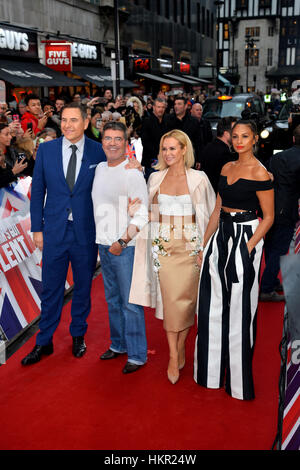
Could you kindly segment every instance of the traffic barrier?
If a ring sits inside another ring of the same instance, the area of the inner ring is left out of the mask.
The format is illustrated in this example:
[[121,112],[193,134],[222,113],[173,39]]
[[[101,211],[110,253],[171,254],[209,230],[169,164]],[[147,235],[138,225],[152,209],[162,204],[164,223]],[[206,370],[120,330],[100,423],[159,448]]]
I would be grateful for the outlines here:
[[[35,247],[30,230],[30,209],[31,177],[24,177],[5,188],[0,188],[0,344],[8,345],[15,339],[29,326],[40,317],[40,302],[42,285],[41,278],[42,254],[40,250]],[[66,291],[72,287],[73,281],[71,269],[69,269],[66,285]]]

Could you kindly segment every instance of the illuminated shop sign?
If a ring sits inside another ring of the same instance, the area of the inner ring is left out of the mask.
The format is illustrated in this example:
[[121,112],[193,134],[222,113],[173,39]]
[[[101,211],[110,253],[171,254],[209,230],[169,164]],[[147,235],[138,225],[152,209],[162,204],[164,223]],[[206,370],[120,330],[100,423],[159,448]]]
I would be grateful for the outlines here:
[[16,29],[0,28],[0,54],[5,55],[23,57],[37,57],[37,37],[36,33],[32,32],[25,32],[21,30]]
[[150,71],[150,59],[148,58],[136,58],[138,59],[134,59],[134,70],[137,72],[145,72]]
[[180,62],[179,68],[180,66],[180,72],[182,73],[189,74],[190,72],[190,64],[185,62]]
[[95,45],[86,44],[74,42],[72,44],[72,56],[73,58],[82,59],[93,60],[97,60],[98,58],[97,46]]
[[72,58],[71,43],[45,43],[45,65],[57,71],[72,71]]

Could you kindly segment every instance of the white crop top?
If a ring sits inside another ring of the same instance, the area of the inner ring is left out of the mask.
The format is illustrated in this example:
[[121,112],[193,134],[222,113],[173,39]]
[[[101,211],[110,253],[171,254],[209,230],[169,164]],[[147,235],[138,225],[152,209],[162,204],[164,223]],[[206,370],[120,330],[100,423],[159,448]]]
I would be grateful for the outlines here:
[[187,194],[176,196],[159,193],[158,196],[159,212],[161,215],[174,216],[190,216],[195,214],[195,211],[193,207],[191,198],[190,194]]

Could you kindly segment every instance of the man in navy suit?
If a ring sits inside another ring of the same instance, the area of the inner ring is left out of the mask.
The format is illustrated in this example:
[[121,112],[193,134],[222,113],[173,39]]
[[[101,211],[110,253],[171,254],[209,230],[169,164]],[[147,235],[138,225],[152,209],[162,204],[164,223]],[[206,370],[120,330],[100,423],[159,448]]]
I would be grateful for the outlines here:
[[64,137],[39,145],[32,182],[31,203],[31,228],[35,245],[43,252],[42,277],[43,289],[41,301],[41,315],[35,348],[21,361],[23,365],[33,364],[39,361],[43,355],[53,354],[52,337],[59,323],[63,305],[65,285],[68,268],[71,262],[74,284],[72,303],[70,331],[73,341],[73,354],[77,357],[82,357],[86,350],[84,338],[87,328],[87,318],[91,308],[90,291],[97,258],[97,246],[95,242],[95,227],[91,194],[95,170],[99,162],[107,160],[100,144],[88,138],[83,134],[89,122],[84,108],[76,103],[70,103],[63,108],[61,116],[61,129]]

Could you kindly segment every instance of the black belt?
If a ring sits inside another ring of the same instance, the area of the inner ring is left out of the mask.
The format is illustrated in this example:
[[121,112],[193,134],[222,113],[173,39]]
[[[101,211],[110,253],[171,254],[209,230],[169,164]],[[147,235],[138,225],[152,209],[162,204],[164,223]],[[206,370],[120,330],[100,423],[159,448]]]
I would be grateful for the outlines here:
[[233,215],[229,212],[225,212],[222,208],[220,214],[220,218],[224,221],[229,221],[238,223],[250,221],[257,219],[257,216],[256,211],[250,211],[238,212]]

